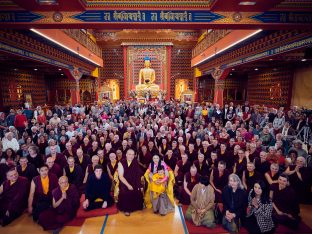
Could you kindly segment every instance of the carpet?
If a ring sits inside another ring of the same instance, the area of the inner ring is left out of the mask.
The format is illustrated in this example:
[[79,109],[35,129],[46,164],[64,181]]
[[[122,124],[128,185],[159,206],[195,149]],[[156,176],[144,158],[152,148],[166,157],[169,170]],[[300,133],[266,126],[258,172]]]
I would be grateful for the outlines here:
[[[217,227],[210,229],[206,227],[200,226],[196,226],[191,222],[190,222],[186,220],[185,221],[189,234],[207,234],[211,233],[218,234],[228,234],[228,233],[221,225],[217,225]],[[275,233],[278,234],[292,234],[296,233],[305,234],[312,233],[312,229],[303,222],[301,222],[299,226],[298,230],[293,230],[281,225],[279,225],[276,229]],[[184,217],[187,209],[187,206],[183,204],[182,208]],[[239,233],[245,234],[248,233],[246,229],[242,228],[241,229]]]
[[82,206],[83,201],[85,200],[84,198],[84,194],[83,194],[80,201],[81,201],[80,207],[79,208],[77,212],[76,218],[80,218],[78,219],[85,218],[83,219],[88,218],[102,216],[108,215],[117,214],[118,212],[116,204],[115,204],[112,206],[105,209],[97,209],[89,211],[85,211]]

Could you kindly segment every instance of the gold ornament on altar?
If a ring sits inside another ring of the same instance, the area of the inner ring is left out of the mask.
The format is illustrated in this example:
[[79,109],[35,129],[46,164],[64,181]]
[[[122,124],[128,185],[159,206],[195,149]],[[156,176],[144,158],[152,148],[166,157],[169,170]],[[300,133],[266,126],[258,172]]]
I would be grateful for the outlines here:
[[144,60],[144,68],[141,69],[139,73],[139,83],[140,84],[136,85],[136,90],[139,96],[145,96],[143,95],[147,92],[150,92],[152,96],[156,96],[160,90],[159,85],[155,84],[155,79],[156,81],[155,74],[155,70],[151,68],[151,60],[149,57],[145,57]]

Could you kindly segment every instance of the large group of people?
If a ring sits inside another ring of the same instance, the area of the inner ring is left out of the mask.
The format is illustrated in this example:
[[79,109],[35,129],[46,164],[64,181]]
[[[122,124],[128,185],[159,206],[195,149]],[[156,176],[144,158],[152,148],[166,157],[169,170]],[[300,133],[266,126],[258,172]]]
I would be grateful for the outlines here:
[[[257,105],[251,106],[247,101],[243,105],[225,104],[223,108],[216,104],[209,103],[195,104],[180,103],[173,101],[149,101],[143,104],[134,100],[121,101],[114,103],[107,102],[100,105],[82,105],[45,107],[12,109],[8,113],[0,112],[0,205],[0,225],[7,225],[19,216],[27,209],[35,221],[46,230],[57,230],[74,218],[80,205],[87,212],[94,209],[106,209],[116,203],[119,210],[128,216],[135,211],[150,207],[155,214],[165,215],[173,211],[176,203],[189,206],[184,217],[195,225],[212,228],[221,223],[225,229],[231,232],[238,232],[243,225],[251,233],[273,233],[277,225],[282,224],[296,230],[300,222],[300,212],[299,203],[311,203],[312,160],[312,147],[298,139],[306,133],[300,129],[311,126],[311,118],[296,107],[275,109]],[[81,197],[85,198],[80,204]]]

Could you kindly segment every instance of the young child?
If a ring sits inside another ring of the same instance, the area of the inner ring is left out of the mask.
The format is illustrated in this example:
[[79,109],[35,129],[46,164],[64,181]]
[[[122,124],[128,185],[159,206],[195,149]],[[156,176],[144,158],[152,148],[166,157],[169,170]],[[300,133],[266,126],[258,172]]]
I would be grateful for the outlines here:
[[153,199],[157,199],[158,198],[160,194],[164,193],[166,188],[165,183],[166,185],[166,181],[164,181],[165,175],[165,171],[163,166],[161,164],[157,169],[157,173],[156,173],[152,176],[152,180],[150,189],[153,195]]

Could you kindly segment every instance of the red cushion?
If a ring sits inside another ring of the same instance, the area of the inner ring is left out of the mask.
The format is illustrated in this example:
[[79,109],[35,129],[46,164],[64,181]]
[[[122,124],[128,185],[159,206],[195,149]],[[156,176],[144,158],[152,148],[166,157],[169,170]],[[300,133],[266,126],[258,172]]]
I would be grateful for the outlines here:
[[118,212],[117,208],[115,204],[112,206],[105,209],[97,209],[89,211],[85,211],[83,208],[82,204],[85,199],[85,195],[83,194],[81,197],[80,201],[81,203],[79,208],[77,212],[76,218],[88,218],[93,217],[104,216],[108,214],[108,215],[117,214]]

